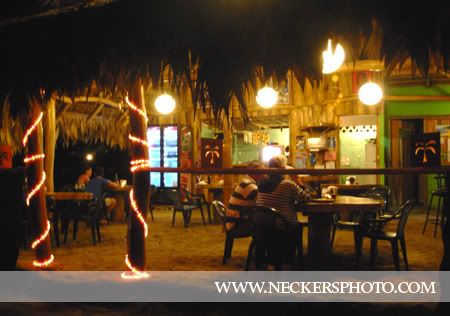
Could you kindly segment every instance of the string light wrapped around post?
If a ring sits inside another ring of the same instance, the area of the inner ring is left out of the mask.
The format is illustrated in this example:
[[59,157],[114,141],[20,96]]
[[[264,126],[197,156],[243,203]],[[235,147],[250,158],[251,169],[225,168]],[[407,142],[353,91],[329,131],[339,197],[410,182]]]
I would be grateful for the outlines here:
[[24,162],[28,170],[28,184],[31,188],[26,195],[26,205],[33,208],[32,217],[32,222],[36,236],[31,245],[32,249],[35,250],[36,260],[33,261],[33,266],[42,268],[50,265],[54,260],[54,256],[51,252],[49,238],[51,225],[47,218],[45,202],[45,197],[42,192],[46,178],[46,174],[43,170],[43,162],[45,155],[42,151],[42,132],[38,133],[38,128],[43,118],[43,112],[40,112],[38,116],[26,131],[22,140],[23,146],[28,148],[33,153],[28,155],[24,158]]
[[131,143],[132,159],[130,163],[130,169],[133,174],[133,188],[129,194],[129,199],[132,211],[129,218],[128,241],[128,252],[125,257],[125,263],[130,271],[123,272],[121,276],[125,279],[139,279],[148,278],[149,274],[145,272],[145,240],[148,235],[148,227],[146,221],[146,211],[148,206],[149,186],[149,174],[144,170],[150,167],[150,161],[148,155],[148,149],[149,145],[146,138],[147,117],[143,100],[143,94],[142,87],[139,89],[135,88],[132,100],[141,100],[141,104],[134,103],[127,95],[125,101],[130,111],[130,133],[127,137]]

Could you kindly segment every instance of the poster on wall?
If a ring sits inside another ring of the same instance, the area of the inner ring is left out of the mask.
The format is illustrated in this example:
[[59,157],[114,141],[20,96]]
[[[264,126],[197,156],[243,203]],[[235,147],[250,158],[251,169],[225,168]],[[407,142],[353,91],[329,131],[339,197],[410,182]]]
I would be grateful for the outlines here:
[[8,145],[0,145],[0,168],[12,168],[12,147]]
[[421,135],[415,140],[414,145],[414,150],[413,154],[415,166],[421,167],[440,166],[440,157],[441,159],[440,150],[440,132],[436,133],[425,133]]
[[222,168],[222,139],[211,139],[201,138],[201,168]]

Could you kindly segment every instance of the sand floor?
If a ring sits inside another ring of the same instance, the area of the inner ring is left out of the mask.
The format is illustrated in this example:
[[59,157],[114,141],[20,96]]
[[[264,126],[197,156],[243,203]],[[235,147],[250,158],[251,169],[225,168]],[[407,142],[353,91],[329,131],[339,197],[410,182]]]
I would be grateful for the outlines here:
[[[243,270],[246,258],[250,238],[235,240],[232,257],[226,265],[222,265],[222,260],[225,235],[222,231],[222,226],[218,224],[202,225],[199,214],[194,213],[189,228],[185,229],[182,224],[181,215],[177,213],[177,220],[175,227],[171,226],[172,211],[163,209],[154,210],[155,222],[149,222],[149,235],[146,246],[147,264],[147,270],[209,271],[230,270]],[[113,270],[125,270],[124,258],[126,253],[126,233],[127,227],[125,223],[113,223],[101,226],[102,242],[94,246],[91,242],[89,229],[81,222],[77,241],[69,239],[68,243],[57,248],[53,242],[53,252],[56,259],[51,269],[70,271]],[[433,237],[433,225],[428,226],[426,234],[422,235],[422,230],[424,219],[424,214],[421,210],[411,213],[406,230],[406,235],[409,261],[411,270],[438,270],[443,252],[443,248],[439,232],[437,238]],[[336,270],[354,270],[354,251],[353,236],[351,232],[338,230],[336,236],[332,259],[328,260],[325,269]],[[391,253],[390,244],[386,242],[379,242],[379,253],[375,270],[394,270]],[[29,249],[21,251],[18,263],[18,269],[33,270],[31,263],[34,257],[33,252]],[[361,270],[369,270],[369,241],[367,238],[364,243],[363,257],[361,266]],[[304,251],[307,252],[307,233],[305,229],[304,236]]]

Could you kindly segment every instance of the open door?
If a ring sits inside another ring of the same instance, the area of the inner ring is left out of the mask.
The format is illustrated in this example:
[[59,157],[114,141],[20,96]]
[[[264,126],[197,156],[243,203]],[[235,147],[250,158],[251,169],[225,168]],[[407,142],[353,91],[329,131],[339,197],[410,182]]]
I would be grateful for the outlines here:
[[[391,135],[390,139],[391,143],[391,167],[396,168],[405,168],[414,166],[413,158],[414,140],[423,130],[423,119],[393,119],[391,122]],[[395,205],[400,205],[410,199],[417,201],[419,201],[419,175],[394,175],[387,177],[388,183],[391,189],[392,195],[392,203]]]

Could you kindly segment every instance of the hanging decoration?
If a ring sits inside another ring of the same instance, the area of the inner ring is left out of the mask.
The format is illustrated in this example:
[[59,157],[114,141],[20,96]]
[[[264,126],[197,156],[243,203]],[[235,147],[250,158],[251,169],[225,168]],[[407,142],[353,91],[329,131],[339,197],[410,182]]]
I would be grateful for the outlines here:
[[341,67],[344,62],[345,58],[345,52],[342,46],[338,43],[336,46],[335,50],[333,52],[332,46],[332,42],[330,38],[328,41],[328,45],[327,50],[323,51],[322,55],[323,59],[323,68],[322,70],[323,74],[330,74],[336,71]]
[[[42,189],[46,179],[46,173],[42,170],[39,181],[35,183],[31,190],[27,192],[26,199],[26,205],[29,206],[31,201],[41,189]],[[38,127],[42,120],[43,116],[43,112],[40,112],[37,118],[26,131],[22,141],[24,148],[28,145],[30,137],[36,132]],[[50,230],[50,222],[45,218],[46,223],[46,227],[44,231],[32,242],[31,247],[36,251],[38,251],[38,246],[42,245],[49,236]],[[24,158],[24,162],[28,169],[30,165],[35,164],[41,163],[42,164],[46,154],[40,153],[36,153],[28,155]],[[54,255],[50,253],[48,257],[44,259],[39,258],[41,260],[34,260],[33,265],[37,267],[44,267],[50,265],[54,260]],[[40,252],[35,255],[40,258],[44,254]],[[39,151],[39,148],[33,148],[38,151]],[[40,210],[35,210],[38,212]]]

